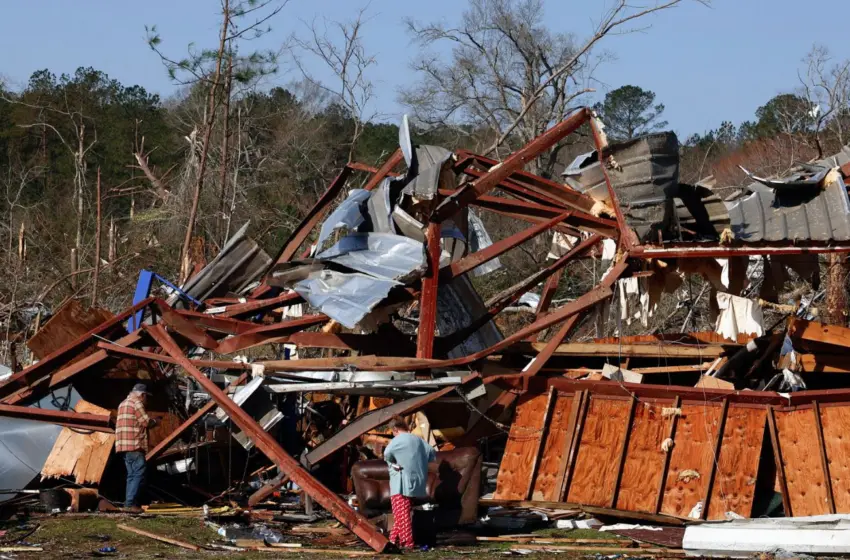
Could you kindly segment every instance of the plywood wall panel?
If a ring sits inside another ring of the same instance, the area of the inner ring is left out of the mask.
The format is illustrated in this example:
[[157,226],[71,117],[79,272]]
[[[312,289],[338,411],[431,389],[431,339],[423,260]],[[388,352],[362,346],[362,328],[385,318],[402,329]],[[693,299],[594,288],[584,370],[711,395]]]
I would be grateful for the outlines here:
[[613,400],[592,396],[583,429],[567,501],[587,505],[608,507],[613,494],[621,450],[627,427],[627,423],[631,401],[621,399]]
[[541,440],[546,409],[549,397],[548,393],[523,396],[516,408],[515,417],[511,427],[497,478],[497,488],[493,498],[505,500],[525,500],[535,458],[537,454]]
[[829,507],[814,411],[811,407],[788,411],[776,411],[775,416],[782,462],[784,467],[791,509],[794,516],[805,516],[825,514],[829,513]]
[[720,423],[721,406],[706,403],[704,404],[685,404],[681,407],[682,413],[678,421],[670,463],[666,479],[661,513],[683,517],[687,517],[696,505],[704,500]]
[[747,518],[751,516],[762,445],[764,441],[767,411],[763,408],[737,407],[733,405],[729,407],[719,455],[716,474],[709,503],[708,520],[725,520],[725,513],[730,511]]
[[566,468],[570,442],[572,432],[570,424],[570,419],[575,398],[574,394],[557,394],[554,403],[537,474],[533,487],[532,500],[551,501],[559,501],[563,478]]
[[837,513],[850,513],[850,406],[824,406],[820,407],[825,446],[836,510]]
[[670,420],[662,418],[660,405],[655,404],[649,405],[639,402],[635,409],[631,432],[616,507],[624,510],[654,513],[657,497],[657,490],[660,484],[663,469],[665,452],[660,448],[668,433]]

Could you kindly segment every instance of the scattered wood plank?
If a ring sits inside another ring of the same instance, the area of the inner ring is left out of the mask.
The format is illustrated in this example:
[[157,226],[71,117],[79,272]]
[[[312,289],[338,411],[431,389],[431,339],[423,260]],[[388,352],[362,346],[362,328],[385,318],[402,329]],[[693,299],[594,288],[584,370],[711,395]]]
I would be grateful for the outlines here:
[[605,554],[633,554],[637,553],[641,556],[648,556],[683,557],[687,554],[681,549],[651,548],[643,548],[639,549],[624,547],[606,547],[584,546],[556,545],[540,545],[530,544],[528,545],[521,545],[512,547],[511,550],[528,550],[546,552],[546,551],[555,552],[559,551],[564,552],[568,551],[579,552],[597,552]]
[[542,544],[563,544],[586,545],[612,545],[629,546],[630,541],[623,539],[586,539],[564,538],[551,538],[528,536],[502,536],[491,537],[483,536],[476,536],[477,542],[505,542],[510,543],[515,542],[519,543]]
[[182,541],[161,536],[154,533],[142,530],[137,528],[122,524],[117,524],[118,528],[138,535],[147,537],[152,539],[179,547],[197,552],[201,550],[199,546]]
[[499,507],[529,509],[533,508],[542,509],[552,509],[563,510],[572,509],[591,514],[604,515],[617,518],[646,521],[679,526],[683,525],[687,519],[668,515],[622,510],[591,506],[566,502],[533,501],[515,500],[503,500],[488,498],[479,499],[479,505],[487,507]]
[[838,325],[830,325],[812,321],[807,321],[800,319],[794,319],[789,326],[789,336],[793,339],[800,341],[825,344],[843,347],[850,347],[850,328],[843,327]]

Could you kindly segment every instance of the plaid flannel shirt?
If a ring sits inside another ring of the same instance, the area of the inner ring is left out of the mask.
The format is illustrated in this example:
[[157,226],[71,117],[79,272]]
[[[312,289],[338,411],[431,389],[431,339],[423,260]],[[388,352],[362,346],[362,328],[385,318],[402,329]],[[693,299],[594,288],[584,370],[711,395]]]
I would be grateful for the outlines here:
[[147,430],[150,420],[141,401],[134,395],[130,395],[118,406],[115,433],[116,439],[115,448],[116,452],[124,452],[137,451],[148,452],[148,437]]

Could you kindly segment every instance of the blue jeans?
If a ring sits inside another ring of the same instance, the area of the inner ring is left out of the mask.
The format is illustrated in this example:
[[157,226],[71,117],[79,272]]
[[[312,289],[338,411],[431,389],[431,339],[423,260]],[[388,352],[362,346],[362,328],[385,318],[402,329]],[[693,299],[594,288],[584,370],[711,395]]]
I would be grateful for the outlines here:
[[144,484],[146,467],[145,458],[145,454],[140,451],[123,452],[127,474],[125,507],[131,507],[138,506],[138,495]]

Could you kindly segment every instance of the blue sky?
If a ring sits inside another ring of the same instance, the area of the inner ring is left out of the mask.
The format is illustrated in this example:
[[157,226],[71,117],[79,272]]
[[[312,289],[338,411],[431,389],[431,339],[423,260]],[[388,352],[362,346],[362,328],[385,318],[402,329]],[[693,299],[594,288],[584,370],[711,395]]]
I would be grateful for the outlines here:
[[[776,94],[797,87],[801,60],[815,42],[826,45],[837,59],[850,58],[850,45],[846,32],[850,6],[847,0],[713,0],[711,9],[694,2],[649,18],[650,30],[606,39],[603,47],[617,57],[597,70],[597,78],[603,83],[600,93],[628,83],[653,90],[666,106],[665,118],[681,136],[717,127],[725,119],[737,124],[752,117],[755,109]],[[144,24],[156,24],[163,38],[162,48],[176,57],[185,52],[186,44],[214,45],[217,28],[218,0],[20,0],[4,4],[4,16],[0,21],[0,46],[5,55],[0,74],[11,86],[22,86],[34,70],[46,68],[56,73],[73,72],[78,66],[93,66],[128,85],[137,83],[166,97],[175,90],[160,63],[145,43]],[[457,22],[464,0],[370,0],[365,39],[367,49],[376,55],[379,64],[371,74],[377,90],[376,109],[395,122],[403,110],[396,102],[398,87],[415,79],[408,65],[418,52],[401,21],[407,16],[423,21]],[[293,32],[303,32],[314,18],[346,19],[354,16],[367,0],[291,0],[272,24],[273,30],[258,46],[275,49]],[[546,0],[547,21],[553,30],[585,36],[600,15],[606,0]],[[291,82],[296,74],[284,71],[272,80],[282,85]]]

